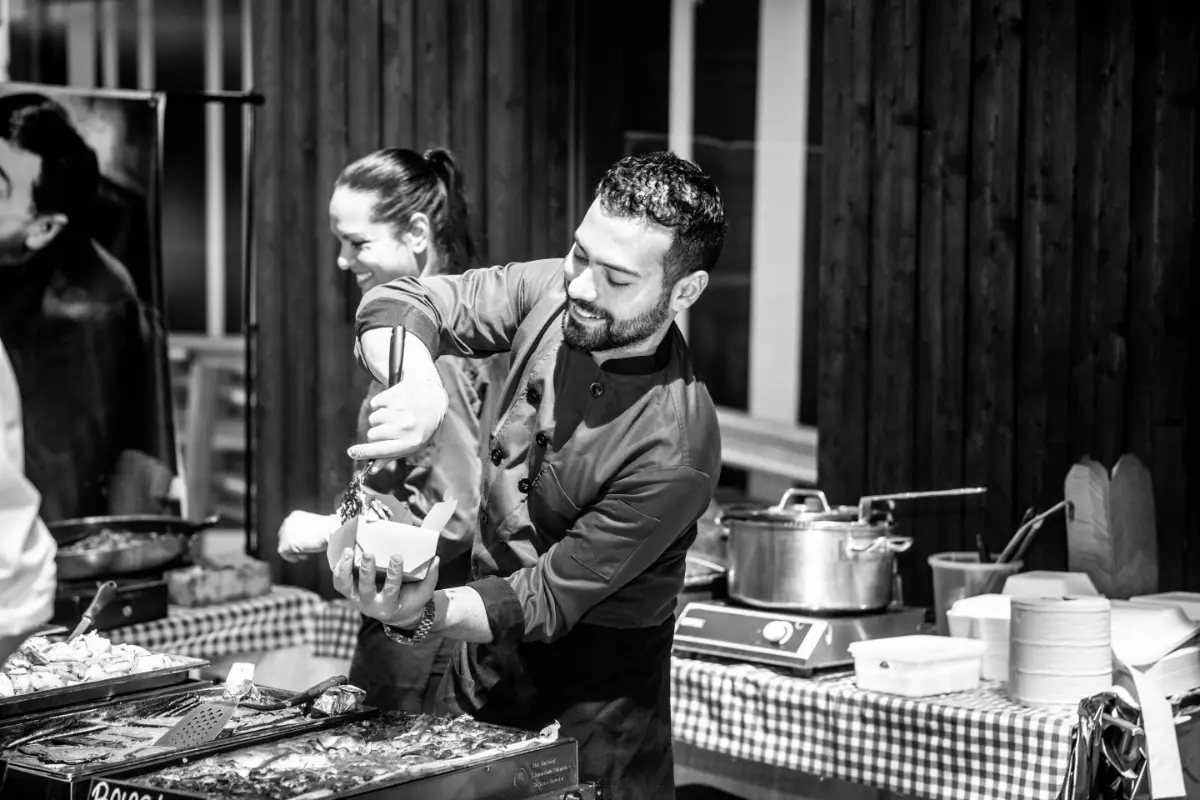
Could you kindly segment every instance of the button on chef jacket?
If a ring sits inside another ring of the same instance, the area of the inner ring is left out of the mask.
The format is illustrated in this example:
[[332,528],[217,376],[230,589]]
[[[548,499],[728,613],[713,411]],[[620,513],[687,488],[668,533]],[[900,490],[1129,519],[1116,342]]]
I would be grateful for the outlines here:
[[442,685],[443,713],[469,713],[483,721],[529,729],[558,721],[562,735],[577,739],[580,780],[594,782],[604,800],[664,800],[674,797],[670,713],[670,658],[674,608],[685,577],[685,554],[715,488],[719,467],[719,432],[710,396],[696,376],[685,341],[673,325],[655,354],[596,363],[590,355],[564,344],[562,328],[566,298],[561,260],[515,264],[451,276],[401,280],[375,288],[362,299],[357,331],[402,324],[435,354],[481,355],[509,350],[512,362],[483,462],[479,532],[472,551],[473,588],[483,597],[493,642],[459,646]]

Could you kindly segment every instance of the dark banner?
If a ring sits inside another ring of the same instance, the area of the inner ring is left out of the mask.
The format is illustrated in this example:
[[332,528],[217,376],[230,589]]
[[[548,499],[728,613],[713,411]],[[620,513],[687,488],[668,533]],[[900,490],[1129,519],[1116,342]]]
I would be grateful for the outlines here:
[[23,400],[27,475],[43,495],[42,516],[48,521],[103,514],[174,512],[168,493],[177,470],[160,244],[161,136],[164,98],[157,93],[78,90],[64,87],[8,83],[0,89],[1,166],[10,185],[0,219],[0,336],[13,362]]

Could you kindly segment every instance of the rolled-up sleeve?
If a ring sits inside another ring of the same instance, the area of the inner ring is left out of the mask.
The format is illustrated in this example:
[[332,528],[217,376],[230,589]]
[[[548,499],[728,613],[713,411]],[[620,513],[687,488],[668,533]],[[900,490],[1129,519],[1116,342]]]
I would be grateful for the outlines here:
[[561,279],[561,258],[471,270],[459,275],[402,278],[374,288],[363,297],[356,316],[356,339],[369,330],[400,325],[419,338],[434,358],[445,354],[476,358],[509,350],[521,322],[541,297]]
[[489,610],[489,622],[496,642],[519,637],[525,641],[552,641],[566,633],[591,609],[650,567],[705,512],[711,493],[711,476],[686,466],[638,473],[618,480],[602,498],[584,510],[562,539],[547,550],[534,565],[521,569],[499,582],[493,580],[477,588]]

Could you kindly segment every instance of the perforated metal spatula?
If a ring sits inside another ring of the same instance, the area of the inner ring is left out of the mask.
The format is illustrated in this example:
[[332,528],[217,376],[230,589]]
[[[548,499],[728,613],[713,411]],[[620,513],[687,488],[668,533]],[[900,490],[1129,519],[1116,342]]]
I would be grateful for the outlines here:
[[155,746],[179,749],[207,744],[217,738],[236,711],[237,703],[232,701],[217,701],[215,702],[203,702],[186,715],[155,742]]

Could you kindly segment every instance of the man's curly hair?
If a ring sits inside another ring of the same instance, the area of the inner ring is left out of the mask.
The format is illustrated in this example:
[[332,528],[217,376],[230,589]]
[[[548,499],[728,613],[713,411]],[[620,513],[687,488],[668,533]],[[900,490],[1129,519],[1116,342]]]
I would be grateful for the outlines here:
[[669,286],[682,277],[699,270],[710,271],[720,256],[727,227],[720,193],[715,184],[697,165],[670,152],[655,152],[650,154],[625,157],[611,167],[597,185],[595,195],[604,210],[614,216],[644,220],[668,229],[673,234],[673,241],[664,261],[664,285]]

